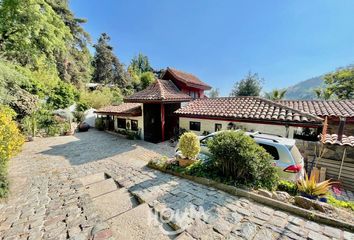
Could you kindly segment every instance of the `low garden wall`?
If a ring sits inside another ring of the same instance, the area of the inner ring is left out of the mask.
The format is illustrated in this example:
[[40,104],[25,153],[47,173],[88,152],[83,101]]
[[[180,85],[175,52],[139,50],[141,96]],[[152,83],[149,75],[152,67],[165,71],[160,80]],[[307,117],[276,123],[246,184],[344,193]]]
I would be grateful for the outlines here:
[[326,179],[332,179],[341,182],[343,187],[354,192],[354,148],[349,146],[334,145],[328,144],[323,144],[319,142],[315,142],[300,140],[296,140],[296,144],[300,151],[303,155],[305,159],[305,164],[307,171],[311,171],[312,167],[322,167],[326,168]]

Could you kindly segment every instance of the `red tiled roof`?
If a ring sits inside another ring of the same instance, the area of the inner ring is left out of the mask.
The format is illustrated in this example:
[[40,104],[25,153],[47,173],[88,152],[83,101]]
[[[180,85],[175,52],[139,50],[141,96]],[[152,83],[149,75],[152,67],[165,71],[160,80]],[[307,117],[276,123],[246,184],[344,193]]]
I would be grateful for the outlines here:
[[113,115],[132,116],[140,116],[142,115],[141,104],[137,103],[123,103],[119,105],[113,105],[104,107],[99,109],[95,111],[95,113],[109,115]]
[[170,72],[176,79],[181,81],[187,85],[187,86],[194,87],[200,87],[206,90],[210,90],[212,88],[197,77],[189,73],[188,73],[178,70],[168,67],[166,71]]
[[216,98],[198,99],[191,102],[187,105],[177,110],[175,113],[181,116],[208,117],[235,120],[244,120],[262,122],[268,122],[301,123],[308,124],[306,123],[322,124],[323,119],[316,116],[293,109],[272,101],[258,97],[227,97],[223,98]]
[[349,136],[343,135],[341,141],[338,141],[338,135],[336,134],[326,134],[324,138],[323,140],[322,138],[322,142],[326,144],[346,145],[349,146],[354,147],[354,136]]
[[188,101],[192,100],[191,96],[181,92],[174,84],[172,81],[168,80],[163,80],[159,79],[154,83],[152,84],[145,89],[141,91],[137,92],[132,95],[125,98],[124,101],[127,102],[181,102]]
[[281,100],[276,102],[295,109],[313,114],[322,117],[326,116],[349,117],[354,117],[354,100],[327,100],[329,101],[321,100]]

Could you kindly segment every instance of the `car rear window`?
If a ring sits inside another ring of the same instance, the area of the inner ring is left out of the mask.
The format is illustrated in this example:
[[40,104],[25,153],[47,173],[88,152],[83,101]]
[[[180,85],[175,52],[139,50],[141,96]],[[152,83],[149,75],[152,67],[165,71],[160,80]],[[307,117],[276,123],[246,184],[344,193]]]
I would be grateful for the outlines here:
[[279,160],[279,154],[277,149],[273,146],[268,145],[259,143],[259,145],[263,147],[269,154],[273,156],[274,160]]
[[298,148],[294,145],[290,150],[291,153],[294,159],[297,164],[301,164],[302,162],[302,156]]

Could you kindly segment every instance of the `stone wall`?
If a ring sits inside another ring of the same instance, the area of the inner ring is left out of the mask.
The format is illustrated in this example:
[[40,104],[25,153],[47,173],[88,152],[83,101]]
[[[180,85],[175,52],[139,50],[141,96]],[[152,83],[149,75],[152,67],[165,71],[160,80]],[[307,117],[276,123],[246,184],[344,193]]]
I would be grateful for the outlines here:
[[[354,191],[354,148],[349,146],[332,145],[328,144],[323,144],[319,142],[313,142],[301,140],[296,140],[296,144],[300,151],[304,157],[306,170],[309,172],[313,166],[317,166],[318,168],[322,167],[326,167],[326,179],[332,179],[337,180],[341,182],[344,188]],[[342,165],[342,160],[344,152],[346,152],[344,160]]]

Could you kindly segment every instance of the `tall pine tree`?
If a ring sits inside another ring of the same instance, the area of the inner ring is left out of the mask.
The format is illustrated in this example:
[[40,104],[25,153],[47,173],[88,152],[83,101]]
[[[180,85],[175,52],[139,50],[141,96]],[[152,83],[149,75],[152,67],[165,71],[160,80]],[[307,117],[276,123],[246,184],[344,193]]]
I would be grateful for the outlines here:
[[106,33],[102,33],[99,39],[97,44],[93,45],[96,50],[93,63],[94,69],[93,77],[93,81],[95,82],[107,84],[116,84],[122,89],[128,86],[129,81],[129,77],[127,73],[124,68],[124,65],[120,63],[119,59],[115,55],[113,52],[113,47],[109,45],[110,37]]
[[91,41],[90,35],[82,28],[82,24],[86,23],[86,20],[81,18],[76,18],[70,8],[67,0],[46,0],[47,3],[52,7],[56,14],[60,16],[67,27],[69,27],[71,34],[73,38],[67,40],[68,51],[64,54],[57,55],[57,66],[61,79],[65,80],[74,84],[79,85],[90,80],[92,71],[91,60],[91,55],[88,49],[88,45]]

